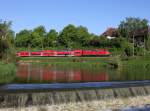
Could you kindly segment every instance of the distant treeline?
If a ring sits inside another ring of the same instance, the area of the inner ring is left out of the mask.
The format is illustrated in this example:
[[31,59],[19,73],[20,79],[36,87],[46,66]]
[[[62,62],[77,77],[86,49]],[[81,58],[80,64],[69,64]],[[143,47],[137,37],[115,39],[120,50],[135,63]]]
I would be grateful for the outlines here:
[[39,26],[32,30],[23,30],[16,34],[15,43],[16,47],[29,47],[36,48],[34,47],[41,48],[50,48],[67,49],[88,48],[93,47],[97,48],[108,47],[120,47],[120,39],[113,40],[109,41],[106,37],[102,36],[100,36],[89,33],[87,28],[82,26],[79,26],[77,27],[71,24],[70,24],[64,28],[61,32],[58,32],[54,29],[52,29],[48,32],[47,33],[44,27],[45,26]]
[[[78,48],[83,49],[103,48],[107,48],[116,53],[117,54],[124,54],[129,56],[134,54],[135,52],[135,55],[140,55],[144,54],[143,51],[148,50],[150,49],[149,30],[148,20],[144,19],[136,18],[129,17],[131,18],[126,18],[125,20],[121,21],[115,33],[117,37],[113,39],[108,39],[106,34],[98,35],[92,34],[94,33],[89,33],[87,28],[83,26],[75,26],[71,24],[68,25],[61,30],[63,31],[58,32],[54,29],[51,29],[51,30],[47,32],[44,26],[39,26],[31,30],[24,29],[15,35],[13,31],[11,30],[10,25],[11,27],[11,22],[7,22],[3,21],[0,22],[0,39],[1,47],[0,45],[1,51],[1,55],[7,49],[11,46],[13,46],[17,49],[23,50],[24,49],[28,50],[37,49],[63,49],[67,50],[78,49]],[[145,46],[136,44],[141,44],[142,42]],[[138,39],[134,38],[138,36]],[[143,39],[139,38],[143,36]],[[134,50],[133,52],[133,48],[134,46]]]

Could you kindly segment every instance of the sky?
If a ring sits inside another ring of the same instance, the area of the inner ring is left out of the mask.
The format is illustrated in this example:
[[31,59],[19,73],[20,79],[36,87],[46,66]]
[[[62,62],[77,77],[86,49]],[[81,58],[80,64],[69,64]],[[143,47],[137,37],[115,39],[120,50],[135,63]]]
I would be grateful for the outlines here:
[[0,19],[10,21],[12,21],[12,28],[16,33],[24,29],[32,29],[40,25],[46,26],[45,27],[48,32],[51,29],[56,29],[58,32],[62,30],[65,26],[69,24],[73,24],[77,26],[81,25],[87,27],[90,33],[93,33],[99,35],[104,32],[107,28],[112,27],[116,27],[119,25],[120,21],[125,20],[126,17],[136,17],[145,18],[149,20],[150,22],[150,0],[0,0]]

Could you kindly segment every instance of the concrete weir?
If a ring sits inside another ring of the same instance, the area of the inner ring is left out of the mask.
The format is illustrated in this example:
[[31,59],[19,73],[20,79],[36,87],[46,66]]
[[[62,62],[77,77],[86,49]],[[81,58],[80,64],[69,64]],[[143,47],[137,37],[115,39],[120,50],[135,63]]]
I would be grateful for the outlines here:
[[21,85],[16,84],[8,85],[4,85],[0,87],[0,108],[11,107],[25,107],[31,105],[35,106],[38,105],[43,105],[47,104],[51,105],[69,103],[85,102],[99,100],[112,99],[121,98],[132,97],[150,95],[150,85],[149,81],[145,81],[141,82],[142,81],[137,81],[135,82],[107,82],[85,83],[81,83],[61,84],[40,84],[42,85],[36,84],[19,84]]

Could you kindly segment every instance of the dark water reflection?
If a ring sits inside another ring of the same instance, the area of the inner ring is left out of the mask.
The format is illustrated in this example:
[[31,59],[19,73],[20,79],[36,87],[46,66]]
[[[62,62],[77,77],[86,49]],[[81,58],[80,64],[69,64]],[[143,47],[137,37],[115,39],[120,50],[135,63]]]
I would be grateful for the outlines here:
[[109,77],[107,73],[103,71],[91,71],[83,69],[77,69],[70,68],[62,69],[55,67],[57,66],[53,67],[48,65],[47,66],[38,64],[34,64],[24,63],[23,64],[19,64],[17,74],[18,79],[23,82],[87,82],[104,81],[108,81],[109,79]]
[[149,72],[150,70],[144,69],[140,69],[139,71],[139,68],[135,69],[131,68],[132,67],[128,68],[115,69],[101,68],[95,69],[87,67],[81,68],[75,68],[67,66],[69,68],[63,68],[55,66],[38,64],[25,63],[21,63],[18,65],[17,76],[17,82],[30,83],[36,82],[39,83],[52,83],[61,82],[65,83],[70,82],[91,82],[110,81],[121,81],[146,80],[150,80],[150,76]]

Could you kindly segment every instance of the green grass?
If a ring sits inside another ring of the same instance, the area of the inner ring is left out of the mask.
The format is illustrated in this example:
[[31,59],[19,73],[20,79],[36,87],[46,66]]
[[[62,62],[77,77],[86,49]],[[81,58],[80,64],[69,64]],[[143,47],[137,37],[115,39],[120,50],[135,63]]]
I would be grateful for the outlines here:
[[150,68],[150,56],[140,56],[138,57],[137,55],[136,57],[132,57],[127,59],[127,60],[121,62],[126,66],[143,66],[144,67],[149,66]]
[[63,62],[68,63],[66,62],[79,63],[89,63],[87,62],[94,63],[106,63],[107,62],[112,58],[108,57],[20,57],[19,60],[25,62],[50,62],[48,63],[53,62]]
[[95,68],[106,67],[108,65],[108,61],[110,61],[108,57],[22,57],[18,59],[22,62],[30,62],[34,64],[45,64],[59,67],[64,68],[66,67],[71,68],[71,67],[74,68],[86,68],[87,70],[87,66],[89,68],[97,69]]
[[96,62],[98,63],[91,62],[93,63],[87,62],[82,62],[84,63],[76,62],[45,62],[33,63],[32,61],[32,64],[38,64],[46,66],[45,67],[49,66],[50,67],[54,67],[58,69],[58,70],[61,69],[61,70],[64,69],[81,69],[92,70],[90,69],[95,70],[106,67],[107,65],[107,63],[100,63]]
[[[125,68],[125,67],[146,68],[150,68],[150,56],[137,56],[133,57],[129,57],[124,59],[122,59],[118,57],[20,57],[19,60],[23,62],[30,62],[35,64],[39,63],[40,64],[48,64],[54,66],[64,67],[68,66],[68,67],[85,68],[90,67],[94,68],[107,67],[117,68],[120,67]],[[118,67],[113,67],[116,66]]]
[[16,66],[12,63],[8,64],[1,62],[0,63],[0,84],[9,83],[11,83],[14,79],[16,75]]

